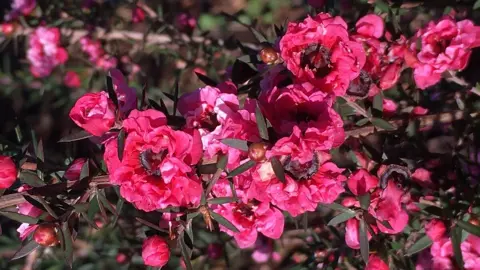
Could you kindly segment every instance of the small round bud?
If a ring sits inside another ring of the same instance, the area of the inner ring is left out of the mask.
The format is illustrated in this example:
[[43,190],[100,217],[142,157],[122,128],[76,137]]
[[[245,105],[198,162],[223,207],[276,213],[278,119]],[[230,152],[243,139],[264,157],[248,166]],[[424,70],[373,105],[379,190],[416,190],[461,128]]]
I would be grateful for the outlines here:
[[55,246],[58,242],[56,229],[53,225],[47,224],[43,224],[38,226],[38,227],[35,231],[33,237],[34,239],[39,245],[47,247],[48,246]]
[[250,159],[257,162],[260,162],[265,160],[266,151],[266,147],[265,144],[261,143],[254,143],[249,146],[248,154]]
[[469,219],[469,223],[475,226],[480,226],[480,220],[477,218],[473,216]]
[[120,252],[116,255],[116,259],[117,263],[122,265],[128,263],[130,259],[128,255],[122,252]]
[[278,58],[278,53],[272,47],[268,47],[263,49],[260,51],[260,57],[263,62],[267,64],[272,64],[276,62]]

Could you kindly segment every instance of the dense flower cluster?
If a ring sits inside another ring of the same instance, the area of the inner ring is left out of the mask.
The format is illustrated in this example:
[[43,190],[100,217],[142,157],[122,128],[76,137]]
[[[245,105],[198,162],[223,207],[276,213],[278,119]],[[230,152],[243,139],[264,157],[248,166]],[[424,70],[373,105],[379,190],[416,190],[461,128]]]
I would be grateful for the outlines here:
[[29,14],[35,9],[36,5],[36,0],[14,0],[11,5],[11,11],[7,14],[5,15],[5,19],[6,21],[10,21],[15,19],[20,16],[24,15],[24,16]]
[[[339,167],[332,159],[331,150],[340,147],[346,140],[343,120],[334,106],[337,97],[343,97],[349,102],[364,98],[371,99],[379,93],[396,85],[404,68],[412,68],[416,84],[421,90],[439,82],[444,72],[463,70],[467,65],[472,49],[480,45],[479,28],[468,20],[457,22],[450,18],[444,18],[437,23],[431,22],[411,39],[402,36],[394,40],[386,28],[382,17],[372,14],[360,18],[351,31],[343,18],[321,13],[298,22],[289,22],[285,32],[261,57],[267,61],[254,67],[262,73],[258,98],[239,98],[240,87],[233,79],[200,88],[175,100],[178,111],[185,121],[179,125],[169,124],[176,116],[154,109],[138,108],[137,90],[130,87],[120,71],[116,69],[117,59],[107,54],[99,41],[85,35],[80,41],[81,49],[98,68],[108,72],[113,84],[113,89],[86,94],[79,98],[70,112],[70,117],[76,125],[92,135],[91,140],[103,145],[105,162],[111,183],[119,186],[121,196],[140,210],[150,212],[173,207],[192,210],[202,209],[208,226],[210,215],[221,215],[232,227],[220,222],[220,229],[233,237],[240,248],[258,247],[263,239],[279,239],[283,233],[286,213],[292,217],[315,211],[320,204],[331,204],[338,200],[350,216],[344,223],[346,245],[353,249],[361,248],[360,229],[364,221],[369,229],[365,238],[372,239],[378,234],[396,235],[403,232],[410,220],[409,213],[419,213],[418,198],[408,193],[391,178],[380,180],[387,167],[379,166],[353,148],[358,168],[351,170]],[[69,55],[60,45],[60,33],[58,28],[39,27],[31,34],[28,55],[32,74],[38,77],[48,76],[55,67],[67,61]],[[422,253],[416,269],[428,269],[433,261],[434,269],[454,269],[452,248],[444,221],[433,219],[426,226],[426,233],[433,242],[432,247]],[[153,236],[144,241],[142,257],[146,265],[161,267],[167,264],[170,254],[167,242],[159,236]],[[466,269],[476,269],[480,260],[480,239],[471,234],[461,245]],[[0,188],[9,188],[16,179],[16,167],[9,158],[0,157],[0,166],[5,169],[0,172]],[[76,159],[65,172],[64,179],[77,182],[87,159]],[[425,168],[416,168],[411,177],[421,187],[432,187],[431,172]],[[190,32],[195,28],[196,20],[185,14],[176,19],[181,31]],[[371,254],[366,269],[388,269],[388,263],[380,256]],[[44,212],[27,202],[18,206],[19,213],[33,217],[39,217]],[[64,75],[64,84],[74,89],[81,84],[78,74],[70,71]],[[224,160],[226,164],[220,171],[203,173],[199,166]],[[180,226],[179,217],[167,213],[163,216],[171,233]],[[383,99],[383,114],[393,114],[398,106],[391,100]],[[36,225],[22,224],[18,230],[23,240],[36,229]],[[133,11],[132,22],[142,22],[146,14],[137,6]],[[230,197],[227,203],[209,205],[202,201]],[[410,115],[424,115],[428,110],[417,106]],[[269,245],[267,255],[258,253],[256,260],[274,255]],[[321,8],[325,1],[308,1]],[[208,195],[203,193],[215,178]],[[262,131],[263,120],[269,123]],[[14,6],[24,13],[28,9]],[[31,188],[23,185],[19,191]],[[362,205],[367,197],[368,205]]]
[[94,39],[89,36],[85,36],[80,39],[81,50],[88,55],[90,61],[97,67],[106,71],[112,68],[115,68],[118,62],[116,58],[110,55],[105,52],[100,41]]
[[60,45],[60,30],[57,28],[39,27],[30,35],[29,48],[27,52],[27,58],[30,63],[30,70],[35,77],[46,77],[53,71],[55,67],[64,63],[68,60],[68,52]]

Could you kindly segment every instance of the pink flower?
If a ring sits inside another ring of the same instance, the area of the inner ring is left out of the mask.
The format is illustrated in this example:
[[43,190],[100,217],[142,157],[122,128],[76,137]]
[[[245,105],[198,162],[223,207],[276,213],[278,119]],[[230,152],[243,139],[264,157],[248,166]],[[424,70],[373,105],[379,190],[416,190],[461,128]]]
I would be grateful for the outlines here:
[[297,84],[294,84],[282,89],[275,87],[270,91],[263,91],[260,96],[259,100],[266,118],[269,120],[275,130],[282,135],[286,135],[291,134],[294,128],[299,128],[303,136],[304,142],[313,149],[318,150],[327,150],[341,145],[345,139],[342,119],[331,107],[332,101],[327,95],[321,92],[314,92],[308,95],[306,89]]
[[[350,248],[355,249],[360,249],[359,232],[360,221],[359,220],[355,218],[351,218],[346,222],[345,233],[345,242]],[[367,236],[369,241],[372,237],[372,236],[369,231],[367,231]]]
[[176,26],[180,31],[190,33],[193,31],[197,24],[197,20],[193,17],[190,15],[186,13],[181,13],[176,17],[175,24]]
[[118,62],[116,58],[109,55],[104,51],[101,44],[98,40],[94,40],[89,36],[85,36],[80,39],[81,50],[89,56],[89,60],[95,65],[102,70],[107,71],[111,69],[116,67]]
[[[373,203],[373,209],[372,214],[377,220],[377,225],[380,231],[384,233],[392,234],[396,234],[402,231],[408,223],[409,217],[407,212],[403,209],[402,204],[403,191],[397,187],[393,181],[389,181],[386,189],[382,191],[379,199],[376,205]],[[392,229],[385,227],[381,222],[388,222]]]
[[67,71],[63,79],[64,84],[68,87],[71,88],[79,88],[81,85],[81,81],[79,76],[76,72],[72,71]]
[[[28,202],[24,202],[17,205],[18,213],[24,215],[36,218],[43,214],[42,210],[34,206]],[[17,232],[19,233],[19,237],[22,241],[27,238],[30,234],[34,232],[38,226],[39,225],[32,225],[27,223],[23,223],[18,227]],[[16,191],[21,192],[31,189],[31,187],[27,185],[23,185]]]
[[368,263],[366,266],[365,270],[388,270],[390,269],[386,262],[381,259],[381,258],[375,255],[370,255],[368,262]]
[[287,174],[285,183],[280,182],[276,177],[269,162],[258,165],[252,172],[253,181],[248,191],[251,197],[261,201],[270,201],[275,205],[281,209],[289,212],[293,217],[308,211],[314,211],[319,203],[333,203],[344,190],[342,183],[346,178],[342,175],[343,169],[338,168],[334,163],[328,162],[330,156],[328,153],[320,151],[315,152],[301,139],[299,130],[296,127],[291,137],[284,138],[278,141],[267,154],[268,158],[275,157],[283,162],[283,165]]
[[426,233],[433,242],[438,241],[445,235],[446,229],[445,225],[441,220],[437,219],[432,219],[426,224],[425,229]]
[[35,8],[36,4],[36,0],[14,0],[11,5],[12,10],[6,15],[5,16],[5,20],[8,21],[13,20],[22,15],[29,15]]
[[321,13],[314,17],[308,17],[303,21],[299,23],[289,23],[285,34],[280,41],[279,45],[282,57],[287,67],[299,80],[309,82],[322,91],[328,93],[333,93],[336,95],[344,95],[350,83],[350,81],[358,77],[365,62],[365,53],[361,45],[355,41],[351,41],[349,35],[345,21],[340,17],[333,17],[328,14]]
[[113,102],[108,98],[108,94],[103,91],[96,93],[88,93],[79,98],[70,112],[69,116],[77,125],[95,136],[101,136],[113,126],[115,122],[115,110]]
[[431,179],[431,172],[423,168],[418,168],[413,172],[412,176],[412,180],[413,178],[416,182],[425,187],[430,187],[434,184],[433,183]]
[[378,178],[377,178],[364,169],[360,169],[355,172],[351,175],[347,181],[347,185],[352,193],[358,196],[360,196],[370,192],[370,190],[377,187],[378,183]]
[[144,21],[145,19],[145,13],[143,9],[137,6],[136,7],[132,9],[132,22],[135,23],[139,23]]
[[449,70],[455,71],[464,69],[467,64],[471,54],[471,49],[480,46],[480,28],[474,25],[472,21],[466,20],[455,22],[451,17],[445,17],[437,23],[431,22],[423,29],[419,30],[411,41],[409,57],[412,59],[409,63],[414,70],[414,78],[416,83],[419,88],[424,89],[437,83],[441,80],[442,73]]
[[393,115],[396,111],[398,106],[397,105],[394,101],[390,99],[384,98],[383,101],[383,112],[388,115]]
[[80,158],[76,159],[70,164],[68,168],[65,172],[64,176],[67,180],[71,181],[75,181],[79,180],[82,168],[87,161],[87,159],[83,158]]
[[145,211],[151,211],[169,206],[186,206],[197,205],[200,199],[201,189],[199,180],[192,170],[191,165],[195,165],[200,160],[202,152],[202,146],[198,136],[194,136],[182,131],[175,131],[166,125],[166,118],[164,114],[158,111],[152,110],[141,111],[133,110],[123,123],[123,127],[127,133],[124,150],[124,156],[117,168],[110,172],[112,183],[120,185],[120,191],[122,196],[138,208]]
[[252,246],[257,239],[258,233],[259,232],[269,238],[278,239],[282,235],[284,224],[284,216],[278,209],[273,207],[268,203],[258,203],[252,202],[242,203],[232,203],[219,205],[214,211],[229,220],[239,231],[238,233],[233,232],[226,228],[221,226],[222,231],[224,231],[228,234],[233,236],[240,248],[246,248]]
[[414,116],[418,116],[425,115],[428,113],[428,109],[425,108],[420,106],[415,106],[417,107],[414,107],[412,111],[411,110],[411,114]]
[[359,19],[356,24],[356,29],[357,33],[367,37],[377,38],[377,39],[383,36],[384,28],[385,27],[383,19],[379,16],[374,14],[369,14]]
[[12,159],[8,156],[4,156],[0,155],[0,189],[6,189],[10,187],[11,187],[17,178],[17,169],[15,164]]
[[27,51],[27,58],[30,63],[30,70],[35,77],[47,77],[53,70],[57,66],[64,63],[68,60],[68,53],[64,48],[60,46],[60,32],[58,28],[38,27],[31,33],[29,43],[29,48]]
[[167,264],[170,257],[170,251],[167,243],[162,237],[158,236],[153,236],[144,240],[142,248],[142,258],[145,265],[156,267],[162,267]]

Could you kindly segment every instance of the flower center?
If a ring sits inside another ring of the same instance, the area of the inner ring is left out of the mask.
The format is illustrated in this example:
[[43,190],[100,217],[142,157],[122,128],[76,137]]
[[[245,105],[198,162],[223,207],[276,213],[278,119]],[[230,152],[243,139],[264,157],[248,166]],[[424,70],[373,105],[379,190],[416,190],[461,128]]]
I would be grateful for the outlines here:
[[249,204],[241,203],[240,203],[234,208],[233,213],[234,217],[239,224],[241,224],[246,227],[253,225],[254,221],[254,212],[252,208]]
[[306,66],[314,72],[316,76],[322,78],[328,75],[332,69],[332,64],[331,62],[329,49],[319,44],[311,44],[303,50],[301,57],[301,66],[305,68]]
[[161,176],[161,173],[159,167],[160,163],[162,162],[165,157],[167,153],[167,150],[163,150],[159,153],[155,153],[150,149],[149,149],[140,153],[139,158],[141,166],[142,166],[149,175],[157,176]]
[[220,124],[217,119],[217,114],[212,111],[214,110],[209,110],[203,114],[199,123],[201,128],[208,129],[206,130],[212,131]]
[[349,87],[347,90],[347,94],[353,96],[361,97],[365,97],[368,93],[370,89],[370,87],[373,82],[372,78],[370,76],[366,71],[362,70],[361,69],[360,75],[350,83]]
[[300,163],[300,162],[296,160],[292,160],[290,156],[287,158],[284,164],[284,170],[289,174],[295,179],[299,181],[304,180],[310,179],[313,175],[317,173],[319,166],[319,161],[318,157],[316,153],[314,153],[312,157],[311,161],[304,163]]

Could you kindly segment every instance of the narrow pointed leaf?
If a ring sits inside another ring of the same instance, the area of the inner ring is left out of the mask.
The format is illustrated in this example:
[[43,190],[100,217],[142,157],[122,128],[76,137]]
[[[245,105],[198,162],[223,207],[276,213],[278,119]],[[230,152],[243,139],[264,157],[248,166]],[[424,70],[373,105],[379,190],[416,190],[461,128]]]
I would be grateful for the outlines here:
[[106,75],[106,84],[107,90],[109,97],[112,101],[117,109],[118,109],[119,105],[117,95],[114,90],[113,81],[111,76],[110,73],[107,77]]
[[388,229],[393,230],[393,228],[390,223],[386,220],[381,221],[377,220],[378,221],[384,226]]
[[217,167],[219,169],[224,170],[225,168],[228,163],[228,155],[220,155],[218,156]]
[[20,214],[13,212],[4,211],[0,211],[0,215],[2,215],[8,218],[16,221],[22,223],[35,224],[39,221],[37,220],[39,219],[28,216]]
[[173,109],[172,115],[175,116],[176,114],[178,104],[179,96],[179,86],[180,74],[181,73],[177,74],[175,84],[174,93],[174,97],[173,102],[174,100]]
[[35,150],[36,157],[41,161],[44,162],[44,152],[43,141],[40,139],[38,143],[37,148]]
[[73,256],[73,240],[70,229],[68,225],[68,222],[65,222],[62,227],[63,240],[63,244],[65,253],[65,257],[66,261],[70,268],[72,268]]
[[31,171],[25,171],[25,170],[20,173],[20,181],[23,183],[28,185],[32,187],[39,187],[47,185],[41,180],[37,174]]
[[258,74],[258,72],[252,68],[249,64],[244,62],[237,59],[234,63],[232,69],[232,80],[236,85],[241,84],[246,82],[256,75]]
[[480,227],[472,224],[468,222],[466,222],[462,220],[458,220],[457,223],[458,226],[464,230],[472,234],[480,237]]
[[191,263],[191,250],[187,245],[185,242],[184,235],[182,234],[183,235],[179,236],[178,240],[181,252],[187,270],[193,270],[193,267]]
[[90,173],[89,163],[90,163],[88,159],[87,159],[85,163],[83,165],[81,169],[80,174],[79,180],[82,180],[89,177]]
[[464,269],[464,264],[462,252],[461,247],[462,230],[463,229],[458,226],[456,226],[452,229],[451,234],[451,239],[454,256],[458,266],[460,269]]
[[32,239],[24,245],[19,249],[18,249],[14,255],[11,259],[12,260],[14,260],[22,258],[26,256],[41,246]]
[[115,210],[111,204],[106,198],[104,194],[100,191],[97,195],[104,207],[110,211],[113,215],[118,216],[118,214],[116,210]]
[[368,118],[364,118],[362,119],[361,119],[358,121],[356,123],[357,126],[362,126],[366,124],[370,121]]
[[248,141],[241,140],[239,139],[227,138],[221,140],[222,143],[236,149],[247,152],[249,149],[247,142]]
[[370,193],[366,193],[366,194],[359,196],[358,198],[360,202],[361,208],[365,210],[367,210],[369,208],[370,204]]
[[199,80],[206,84],[207,85],[216,87],[218,83],[214,80],[210,78],[209,77],[204,75],[197,72],[195,72],[195,73]]
[[268,131],[265,119],[262,114],[261,110],[257,105],[255,112],[255,114],[257,125],[259,132],[260,135],[262,139],[267,140],[269,139]]
[[410,256],[415,254],[431,246],[433,243],[429,236],[428,235],[424,235],[424,236],[417,240],[407,251],[405,255],[406,256]]
[[355,213],[342,213],[338,215],[331,219],[327,225],[330,226],[335,226],[348,220],[354,217],[355,217]]
[[355,214],[355,211],[352,210],[343,206],[343,205],[336,203],[333,203],[329,204],[322,204],[320,205],[329,208],[333,210],[338,211],[345,213],[351,213]]
[[276,177],[283,183],[287,182],[286,181],[285,172],[283,166],[279,160],[275,157],[272,157],[270,160],[272,167]]
[[63,143],[77,141],[93,137],[93,135],[83,130],[77,132],[66,136],[59,140],[59,143]]
[[360,220],[359,237],[360,247],[360,251],[363,259],[366,264],[368,263],[369,255],[369,248],[368,231],[367,226],[368,226],[364,220]]
[[374,118],[371,119],[371,121],[374,126],[383,130],[390,131],[395,130],[395,128],[392,124],[387,121],[383,119],[374,117]]
[[136,217],[136,220],[140,222],[140,223],[149,227],[156,230],[161,232],[168,233],[168,231],[160,228],[160,227],[148,221],[138,217]]
[[249,160],[236,168],[229,173],[228,176],[230,178],[238,175],[241,174],[246,171],[255,166],[256,162],[252,160]]
[[125,145],[125,137],[126,133],[124,129],[121,129],[119,133],[117,138],[118,144],[117,150],[118,158],[121,162],[123,158],[123,154]]
[[208,203],[211,204],[220,204],[231,203],[236,201],[236,199],[232,197],[216,197],[218,198],[213,198],[208,200]]
[[381,112],[383,112],[383,97],[382,93],[378,93],[380,94],[375,95],[373,102],[373,108],[378,111]]
[[194,212],[192,213],[188,213],[187,216],[187,221],[190,220],[194,219],[196,217],[201,213],[199,212]]
[[220,224],[232,231],[235,232],[239,232],[239,231],[232,223],[222,216],[212,211],[210,213],[211,217],[215,220]]

